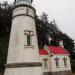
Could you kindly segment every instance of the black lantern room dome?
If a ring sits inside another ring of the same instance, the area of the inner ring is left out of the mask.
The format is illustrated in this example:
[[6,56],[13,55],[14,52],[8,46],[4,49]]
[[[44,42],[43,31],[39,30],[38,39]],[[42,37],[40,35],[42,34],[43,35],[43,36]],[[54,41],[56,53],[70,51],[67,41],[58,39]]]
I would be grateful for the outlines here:
[[31,5],[33,1],[34,0],[15,0],[15,3],[19,5],[20,4],[24,4]]

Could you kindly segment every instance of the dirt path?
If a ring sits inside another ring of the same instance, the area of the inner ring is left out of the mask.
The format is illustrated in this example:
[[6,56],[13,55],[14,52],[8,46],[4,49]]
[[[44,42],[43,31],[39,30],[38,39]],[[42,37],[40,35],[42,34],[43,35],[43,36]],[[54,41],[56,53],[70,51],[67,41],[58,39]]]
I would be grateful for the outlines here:
[[75,73],[71,74],[74,75],[75,75]]

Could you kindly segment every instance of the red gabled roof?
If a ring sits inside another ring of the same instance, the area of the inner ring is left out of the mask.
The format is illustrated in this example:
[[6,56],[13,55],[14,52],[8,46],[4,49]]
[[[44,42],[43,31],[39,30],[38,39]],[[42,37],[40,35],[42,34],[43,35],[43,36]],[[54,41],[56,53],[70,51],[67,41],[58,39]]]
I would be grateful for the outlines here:
[[54,54],[68,54],[70,53],[63,48],[58,46],[48,46],[49,50]]
[[39,52],[40,55],[48,55],[48,52],[46,50],[42,49],[40,49]]
[[[51,53],[52,52],[54,54],[64,54],[69,55],[70,53],[69,52],[65,50],[66,49],[58,46],[48,46],[48,47]],[[40,49],[39,52],[40,55],[48,55],[48,54],[47,50],[43,49]]]

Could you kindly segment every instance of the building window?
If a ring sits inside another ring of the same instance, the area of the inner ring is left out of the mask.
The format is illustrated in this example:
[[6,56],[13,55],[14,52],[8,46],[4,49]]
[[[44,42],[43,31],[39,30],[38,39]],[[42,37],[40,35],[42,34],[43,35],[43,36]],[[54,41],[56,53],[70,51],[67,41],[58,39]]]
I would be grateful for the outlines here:
[[31,44],[31,36],[27,35],[27,45],[30,46]]
[[64,57],[63,59],[65,67],[67,67],[67,58]]
[[25,37],[26,37],[25,39],[26,43],[25,41],[25,46],[32,46],[32,41],[33,31],[25,30],[24,33]]
[[44,69],[47,69],[48,68],[48,64],[47,63],[48,59],[46,58],[43,59],[44,65]]
[[56,57],[55,60],[56,66],[58,69],[59,65],[59,58]]

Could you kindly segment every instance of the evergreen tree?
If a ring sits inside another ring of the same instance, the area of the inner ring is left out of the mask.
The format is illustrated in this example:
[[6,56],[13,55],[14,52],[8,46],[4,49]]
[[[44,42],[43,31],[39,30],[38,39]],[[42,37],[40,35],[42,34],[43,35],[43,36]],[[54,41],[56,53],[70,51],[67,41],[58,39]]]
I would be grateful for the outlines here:
[[7,0],[6,2],[4,2],[0,3],[0,64],[4,64],[6,61],[8,48],[9,38],[11,26],[12,15],[12,11],[13,5],[12,4],[8,4]]

